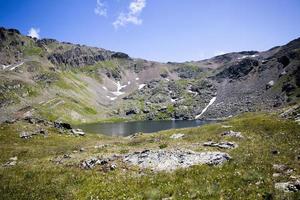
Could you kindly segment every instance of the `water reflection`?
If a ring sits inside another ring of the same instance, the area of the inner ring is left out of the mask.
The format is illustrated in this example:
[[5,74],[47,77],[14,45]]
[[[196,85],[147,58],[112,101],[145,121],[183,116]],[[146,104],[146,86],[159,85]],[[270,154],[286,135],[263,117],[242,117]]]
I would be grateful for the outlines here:
[[77,128],[80,128],[87,132],[94,133],[104,134],[112,136],[126,136],[139,132],[147,133],[151,133],[163,130],[178,128],[194,127],[213,122],[215,121],[201,120],[163,120],[161,121],[141,121],[129,122],[107,123],[102,123],[86,124],[77,126]]

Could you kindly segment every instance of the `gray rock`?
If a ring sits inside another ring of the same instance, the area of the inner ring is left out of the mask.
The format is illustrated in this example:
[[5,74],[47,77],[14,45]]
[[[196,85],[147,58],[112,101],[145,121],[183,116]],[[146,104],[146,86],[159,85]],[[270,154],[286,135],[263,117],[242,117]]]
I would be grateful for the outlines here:
[[28,139],[32,137],[32,134],[30,132],[26,132],[24,131],[20,133],[20,138],[24,139]]
[[219,152],[195,152],[188,150],[145,150],[141,152],[137,152],[125,155],[123,159],[124,162],[134,165],[136,165],[142,168],[149,168],[158,171],[166,170],[167,171],[174,170],[178,168],[185,168],[189,167],[193,165],[203,164],[216,165],[222,164],[230,159],[230,157],[227,153]]
[[237,147],[238,145],[232,142],[226,142],[228,141],[222,142],[216,142],[211,141],[203,143],[203,146],[217,147],[225,149],[232,149]]
[[54,123],[54,127],[60,129],[72,129],[71,125],[70,124],[59,121],[55,121]]
[[110,166],[110,170],[115,170],[117,167],[117,165],[115,164],[111,164]]
[[116,159],[112,158],[98,158],[94,157],[92,158],[81,162],[80,167],[84,169],[92,169],[96,167],[98,165],[103,166],[106,172],[108,170],[113,170],[117,168],[117,165],[112,163],[111,165],[110,162]]
[[72,128],[71,133],[75,135],[84,136],[85,134],[85,132],[81,129],[73,129]]
[[274,87],[275,82],[273,80],[269,81],[266,85],[266,89],[268,89],[272,87],[273,85]]
[[226,131],[221,134],[221,136],[228,136],[232,137],[243,138],[243,134],[242,136],[241,132],[237,132],[230,130],[231,131]]
[[86,150],[84,148],[79,148],[81,149],[78,151],[83,152]]
[[300,190],[300,180],[297,180],[293,182],[283,182],[275,183],[275,189],[285,192],[299,192]]
[[15,156],[16,157],[12,157],[8,160],[10,161],[8,161],[4,164],[2,165],[5,167],[11,167],[16,165],[17,163],[18,158]]
[[290,168],[285,165],[281,164],[274,164],[273,167],[274,170],[280,172],[282,172]]
[[40,130],[39,128],[36,132],[36,133],[44,135],[48,135],[48,131],[42,128]]
[[91,159],[83,161],[81,164],[81,168],[86,169],[91,169],[95,167],[95,165],[99,163],[100,161],[96,158],[91,158]]

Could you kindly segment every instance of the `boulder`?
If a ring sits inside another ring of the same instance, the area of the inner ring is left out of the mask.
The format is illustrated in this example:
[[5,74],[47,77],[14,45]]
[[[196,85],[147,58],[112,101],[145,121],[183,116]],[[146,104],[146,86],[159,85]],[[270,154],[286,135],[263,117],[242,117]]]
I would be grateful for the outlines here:
[[85,134],[85,132],[81,129],[73,129],[72,128],[71,133],[75,135],[84,136]]
[[54,123],[54,127],[60,129],[70,129],[68,130],[72,129],[71,125],[70,124],[59,121],[55,121]]
[[20,133],[20,138],[24,139],[28,139],[32,137],[32,134],[29,132],[24,131]]
[[297,181],[289,182],[283,182],[275,183],[275,189],[285,192],[299,192],[300,190],[300,180],[295,180]]
[[186,168],[195,165],[202,164],[215,165],[219,165],[224,163],[230,159],[230,157],[227,153],[217,152],[195,152],[188,150],[143,150],[145,151],[131,153],[124,156],[123,161],[130,164],[138,166],[142,168],[149,168],[158,171],[169,171],[174,170],[178,168]]

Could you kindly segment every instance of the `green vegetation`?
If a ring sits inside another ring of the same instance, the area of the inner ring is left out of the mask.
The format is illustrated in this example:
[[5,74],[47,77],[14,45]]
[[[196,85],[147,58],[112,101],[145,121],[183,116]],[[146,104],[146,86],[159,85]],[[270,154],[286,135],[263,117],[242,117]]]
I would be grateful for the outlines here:
[[[272,164],[284,164],[294,169],[291,175],[299,177],[300,169],[297,157],[300,153],[299,126],[294,122],[282,120],[273,115],[259,114],[246,114],[220,124],[211,124],[196,128],[163,131],[155,134],[145,134],[129,140],[117,137],[108,137],[89,133],[86,137],[77,137],[58,134],[55,129],[49,128],[49,137],[37,136],[28,140],[23,140],[18,137],[19,131],[35,129],[33,125],[21,122],[11,125],[2,124],[0,128],[0,162],[4,163],[11,157],[18,156],[17,166],[0,168],[0,199],[159,199],[171,197],[177,199],[299,199],[300,193],[288,193],[284,194],[274,189],[274,183],[289,180],[289,175],[283,175],[279,177],[273,177]],[[86,159],[96,155],[108,155],[132,152],[145,149],[173,149],[179,147],[196,151],[219,150],[199,145],[194,145],[209,140],[219,141],[226,140],[238,143],[239,147],[232,150],[225,150],[232,157],[231,161],[221,166],[215,167],[204,165],[200,165],[185,169],[179,169],[173,172],[153,172],[149,170],[140,170],[133,166],[125,167],[121,164],[117,164],[117,169],[109,172],[102,171],[98,168],[91,170],[83,170],[78,167],[80,160]],[[224,138],[219,134],[226,130],[222,125],[228,125],[233,126],[233,130],[242,132],[244,139],[234,138]],[[71,154],[71,160],[66,164],[56,164],[50,161],[57,156],[61,156],[65,154]],[[168,138],[175,133],[184,133],[186,137],[176,140]],[[109,145],[100,151],[93,146],[103,144]],[[82,147],[86,148],[85,152],[71,153]],[[279,154],[272,154],[272,150],[277,150]],[[140,175],[141,171],[144,175]]]
[[44,49],[42,49],[35,44],[34,41],[30,40],[28,42],[27,40],[27,45],[24,46],[23,49],[22,49],[25,56],[39,56],[43,54],[44,53],[43,50]]

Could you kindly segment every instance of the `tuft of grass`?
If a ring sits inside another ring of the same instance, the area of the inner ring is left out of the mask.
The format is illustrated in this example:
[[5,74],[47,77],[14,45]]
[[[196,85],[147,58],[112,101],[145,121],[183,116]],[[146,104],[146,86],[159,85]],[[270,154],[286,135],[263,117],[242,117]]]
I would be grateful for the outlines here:
[[161,144],[160,143],[159,148],[162,149],[167,148],[168,145],[165,143]]

